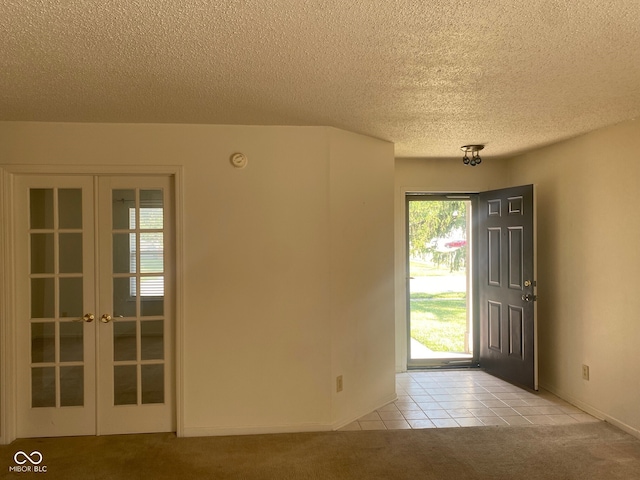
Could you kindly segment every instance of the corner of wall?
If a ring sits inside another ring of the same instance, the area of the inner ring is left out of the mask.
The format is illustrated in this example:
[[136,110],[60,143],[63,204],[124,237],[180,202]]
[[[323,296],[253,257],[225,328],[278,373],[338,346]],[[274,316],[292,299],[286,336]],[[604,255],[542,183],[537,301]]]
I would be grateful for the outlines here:
[[[332,418],[334,427],[339,427],[393,400],[395,396],[393,309],[394,296],[393,269],[393,145],[387,142],[335,129],[330,129],[330,184],[331,277],[332,376],[330,380],[332,395]],[[340,392],[336,392],[336,379],[342,375],[344,389]]]

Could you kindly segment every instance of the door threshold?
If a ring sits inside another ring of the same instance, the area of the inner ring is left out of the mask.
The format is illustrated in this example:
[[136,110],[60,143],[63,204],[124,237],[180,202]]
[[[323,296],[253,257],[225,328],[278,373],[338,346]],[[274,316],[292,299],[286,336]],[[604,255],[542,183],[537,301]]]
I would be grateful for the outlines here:
[[466,362],[456,361],[452,361],[444,363],[442,362],[432,364],[414,365],[407,366],[407,371],[430,370],[452,370],[459,369],[463,370],[476,369],[481,370],[480,365],[476,362],[470,361]]

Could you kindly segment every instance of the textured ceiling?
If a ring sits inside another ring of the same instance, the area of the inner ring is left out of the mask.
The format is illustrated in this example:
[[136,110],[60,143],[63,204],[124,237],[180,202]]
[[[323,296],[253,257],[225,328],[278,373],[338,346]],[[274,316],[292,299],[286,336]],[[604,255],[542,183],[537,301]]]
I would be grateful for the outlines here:
[[398,157],[458,157],[461,144],[487,143],[483,157],[505,156],[640,116],[640,0],[559,0],[201,0],[0,0],[0,120],[106,122],[138,122],[282,125],[328,125],[393,141]]

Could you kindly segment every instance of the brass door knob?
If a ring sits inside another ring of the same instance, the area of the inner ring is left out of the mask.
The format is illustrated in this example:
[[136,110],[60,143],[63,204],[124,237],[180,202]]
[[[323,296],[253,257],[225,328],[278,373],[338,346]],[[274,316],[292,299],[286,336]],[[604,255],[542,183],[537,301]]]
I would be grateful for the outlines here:
[[112,319],[111,315],[107,314],[103,314],[101,317],[100,321],[103,323],[109,323]]

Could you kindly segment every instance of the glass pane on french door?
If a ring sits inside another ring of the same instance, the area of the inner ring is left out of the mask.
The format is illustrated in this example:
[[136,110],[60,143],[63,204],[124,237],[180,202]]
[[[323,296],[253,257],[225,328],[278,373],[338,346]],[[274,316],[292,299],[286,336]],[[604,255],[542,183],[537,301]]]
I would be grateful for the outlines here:
[[112,189],[112,224],[113,346],[114,405],[138,405],[164,403],[165,380],[164,330],[164,292],[165,288],[164,263],[164,197],[162,189]]
[[31,188],[29,194],[30,304],[31,356],[31,404],[32,408],[82,406],[84,402],[84,367],[83,290],[83,255],[82,188]]

